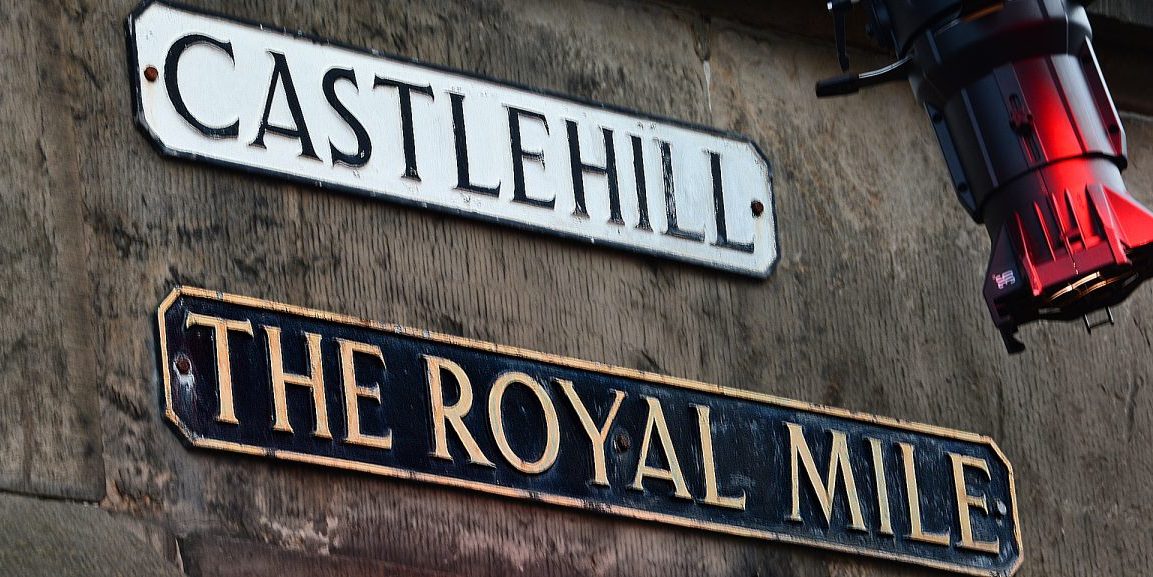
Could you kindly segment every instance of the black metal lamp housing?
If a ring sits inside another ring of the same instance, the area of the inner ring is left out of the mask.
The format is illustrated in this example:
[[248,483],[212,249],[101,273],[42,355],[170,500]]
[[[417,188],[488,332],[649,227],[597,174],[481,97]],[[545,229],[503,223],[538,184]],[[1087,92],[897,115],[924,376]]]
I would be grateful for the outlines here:
[[845,69],[844,13],[857,3],[869,10],[871,37],[897,54],[899,61],[879,71],[837,77],[817,84],[818,97],[849,94],[869,85],[907,78],[936,132],[958,199],[974,220],[985,225],[991,238],[991,254],[983,288],[990,312],[1010,353],[1025,350],[1014,335],[1020,325],[1040,319],[1063,320],[1084,319],[1090,331],[1096,324],[1090,318],[1119,303],[1153,273],[1153,214],[1128,195],[1121,173],[1128,165],[1125,134],[1092,47],[1092,31],[1083,2],[1060,0],[838,0],[828,3],[837,19],[838,49]]

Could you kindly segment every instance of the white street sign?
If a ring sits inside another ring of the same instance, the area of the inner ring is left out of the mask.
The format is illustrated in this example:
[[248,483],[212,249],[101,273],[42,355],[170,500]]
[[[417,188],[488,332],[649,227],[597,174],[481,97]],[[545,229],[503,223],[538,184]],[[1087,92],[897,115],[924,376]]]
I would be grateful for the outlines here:
[[754,144],[742,136],[482,78],[259,25],[155,2],[141,6],[128,20],[137,121],[163,154],[266,174],[336,190],[431,208],[475,218],[763,278],[769,275],[778,257],[770,164]]

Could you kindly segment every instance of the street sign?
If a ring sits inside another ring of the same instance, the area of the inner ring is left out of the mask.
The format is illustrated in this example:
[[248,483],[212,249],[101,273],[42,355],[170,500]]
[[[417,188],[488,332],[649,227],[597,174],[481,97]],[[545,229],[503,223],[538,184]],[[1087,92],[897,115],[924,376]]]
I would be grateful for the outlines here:
[[763,278],[769,275],[778,258],[771,166],[755,144],[743,136],[506,83],[352,47],[269,26],[243,23],[222,16],[152,1],[131,14],[127,24],[137,123],[162,154],[294,180],[338,191],[374,197]]
[[162,401],[166,418],[185,442],[195,447],[305,463],[472,490],[702,530],[809,545],[977,575],[1010,576],[1022,561],[1013,468],[992,440],[982,436],[866,415],[743,391],[199,289],[183,288],[173,291],[157,310]]

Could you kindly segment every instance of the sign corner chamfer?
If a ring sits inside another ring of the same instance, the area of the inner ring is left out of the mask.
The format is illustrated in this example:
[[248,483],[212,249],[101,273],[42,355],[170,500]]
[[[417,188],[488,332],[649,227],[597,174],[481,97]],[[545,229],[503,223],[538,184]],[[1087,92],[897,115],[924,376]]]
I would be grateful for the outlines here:
[[471,490],[636,519],[753,538],[789,542],[974,575],[1009,576],[1021,565],[1021,543],[1012,467],[992,439],[978,435],[851,412],[685,380],[195,288],[180,287],[164,299],[157,311],[163,411],[179,436],[194,447],[297,462]]
[[394,202],[764,279],[772,273],[779,258],[771,164],[758,146],[746,136],[499,81],[165,2],[158,0],[142,3],[126,20],[135,117],[139,128],[161,154]]

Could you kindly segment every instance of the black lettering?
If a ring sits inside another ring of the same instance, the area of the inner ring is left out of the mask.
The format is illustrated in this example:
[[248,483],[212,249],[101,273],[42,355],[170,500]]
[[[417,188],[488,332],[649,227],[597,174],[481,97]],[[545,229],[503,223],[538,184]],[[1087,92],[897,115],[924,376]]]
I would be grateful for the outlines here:
[[[256,137],[251,145],[265,149],[264,138],[266,132],[289,138],[298,139],[301,143],[301,156],[319,160],[315,152],[286,60],[284,54],[268,51],[274,60],[274,66],[262,121]],[[269,119],[278,83],[283,87],[289,109],[293,119],[294,126],[290,128],[271,125]]]
[[727,226],[726,222],[720,157],[719,153],[709,152],[713,184],[713,194],[717,232],[717,240],[712,245],[741,252],[754,253],[753,243],[739,243],[730,241],[727,236]]
[[700,242],[704,240],[703,232],[686,231],[680,228],[678,223],[673,172],[670,144],[666,142],[659,142],[661,152],[667,221],[667,228],[664,234],[678,238]]
[[[431,86],[413,85],[377,76],[374,82],[374,89],[381,86],[395,87],[398,91],[401,115],[403,147],[406,167],[404,177],[417,181],[421,181],[418,172],[415,145],[411,93],[415,92],[435,99]],[[456,118],[454,113],[454,123]]]
[[467,149],[467,131],[463,111],[463,105],[464,95],[454,93],[450,93],[450,99],[452,114],[458,181],[456,188],[462,190],[495,197],[499,195],[501,184],[491,187],[476,185],[471,182]]
[[352,130],[357,140],[357,152],[353,154],[342,152],[329,141],[333,164],[341,163],[351,167],[359,167],[365,165],[370,159],[372,152],[372,147],[370,139],[364,126],[337,97],[335,90],[337,80],[348,80],[353,86],[358,88],[353,70],[334,68],[327,71],[322,80],[323,92],[329,104]]
[[528,197],[525,184],[524,171],[524,160],[527,159],[544,165],[544,151],[527,151],[523,149],[520,127],[520,121],[521,117],[537,120],[543,124],[547,135],[549,131],[547,121],[544,116],[538,113],[507,106],[514,179],[513,202],[551,209],[555,206],[555,197],[548,200],[539,200]]
[[239,119],[226,127],[213,127],[205,125],[194,117],[188,109],[182,97],[178,82],[178,70],[180,58],[185,50],[194,44],[205,44],[213,46],[227,54],[235,64],[235,60],[232,46],[230,42],[223,42],[201,34],[190,34],[179,39],[171,46],[165,60],[165,85],[169,98],[178,114],[193,127],[206,136],[220,139],[237,137],[239,132]]
[[574,216],[588,217],[585,195],[584,182],[584,172],[606,176],[608,188],[610,212],[609,222],[614,224],[623,225],[624,221],[621,212],[615,150],[613,142],[613,130],[601,127],[605,148],[605,165],[601,166],[584,163],[581,158],[578,127],[575,121],[566,120],[575,203]]
[[639,218],[637,229],[652,232],[652,230],[649,219],[649,211],[647,195],[647,187],[643,153],[643,143],[641,137],[633,135],[631,138],[638,204]]

